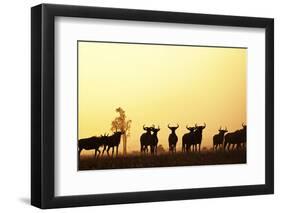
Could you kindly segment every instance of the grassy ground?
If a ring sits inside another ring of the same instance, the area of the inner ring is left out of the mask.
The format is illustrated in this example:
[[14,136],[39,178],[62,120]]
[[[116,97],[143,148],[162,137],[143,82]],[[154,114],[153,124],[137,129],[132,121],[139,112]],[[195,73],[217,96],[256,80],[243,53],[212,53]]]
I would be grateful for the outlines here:
[[232,152],[223,151],[215,152],[211,151],[207,151],[199,153],[190,152],[188,153],[183,153],[179,152],[175,154],[164,153],[156,156],[146,155],[132,155],[113,157],[102,156],[98,158],[94,158],[93,155],[89,155],[81,156],[79,164],[79,170],[105,169],[111,169],[134,168],[157,167],[185,166],[204,165],[232,164],[246,163],[246,150],[241,150],[239,151],[230,151]]

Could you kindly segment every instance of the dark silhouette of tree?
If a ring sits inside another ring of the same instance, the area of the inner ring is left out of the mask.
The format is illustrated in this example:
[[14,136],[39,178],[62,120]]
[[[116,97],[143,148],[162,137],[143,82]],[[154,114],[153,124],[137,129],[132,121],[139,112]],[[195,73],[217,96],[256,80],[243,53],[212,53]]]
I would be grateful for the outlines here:
[[125,111],[120,107],[116,109],[116,112],[119,113],[119,116],[114,119],[111,124],[111,129],[113,132],[120,131],[124,133],[122,136],[123,146],[123,155],[126,155],[127,153],[127,137],[131,136],[130,135],[130,130],[132,121],[130,120],[126,120],[126,118]]

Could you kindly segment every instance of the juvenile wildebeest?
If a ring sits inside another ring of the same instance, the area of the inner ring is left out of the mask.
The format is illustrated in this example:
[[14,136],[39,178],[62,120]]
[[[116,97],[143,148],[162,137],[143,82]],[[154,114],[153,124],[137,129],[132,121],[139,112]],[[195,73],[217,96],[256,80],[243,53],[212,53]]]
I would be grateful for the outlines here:
[[152,144],[150,145],[151,149],[151,154],[156,154],[157,156],[157,152],[158,138],[157,134],[160,130],[160,128],[158,125],[158,128],[155,128],[154,124],[152,128],[152,134],[153,132],[152,137]]
[[103,139],[103,144],[104,148],[102,154],[103,154],[107,147],[107,153],[109,156],[109,150],[112,149],[112,157],[114,154],[114,149],[116,146],[116,156],[118,156],[118,148],[120,143],[121,135],[125,133],[124,132],[118,131],[114,132],[111,136],[104,136]]
[[236,149],[242,148],[241,147],[241,145],[242,143],[244,147],[246,143],[246,134],[247,126],[242,123],[242,126],[243,128],[227,134],[225,136],[224,149],[228,149],[226,150],[230,151],[230,149],[234,150],[236,144]]
[[100,153],[99,147],[103,145],[102,141],[102,137],[98,137],[94,136],[93,137],[80,139],[78,142],[78,153],[80,158],[80,154],[83,149],[86,150],[95,150],[95,158],[98,151],[98,156]]
[[203,129],[207,128],[206,127],[206,123],[204,123],[204,126],[197,126],[197,124],[195,124],[195,130],[193,136],[193,142],[192,144],[193,148],[193,152],[194,150],[197,151],[197,145],[199,146],[198,149],[199,147],[199,152],[201,151],[202,135]]
[[189,132],[183,135],[182,140],[182,152],[186,152],[184,151],[188,152],[191,146],[194,139],[194,133],[195,127],[188,127],[188,124],[186,127]]
[[217,149],[222,147],[224,140],[224,134],[229,131],[227,129],[226,127],[224,131],[223,129],[222,131],[221,126],[219,130],[218,129],[219,133],[213,136],[213,149],[214,151],[217,150]]
[[152,127],[145,127],[145,125],[143,125],[143,130],[147,131],[141,135],[140,140],[140,149],[141,153],[147,153],[148,151],[148,146],[152,146],[151,145],[153,142],[153,138],[151,133],[152,129]]
[[175,132],[176,130],[179,126],[178,123],[176,127],[170,127],[168,123],[168,127],[171,131],[171,132],[168,139],[169,143],[169,151],[173,153],[174,152],[176,152],[176,146],[178,139],[178,138]]

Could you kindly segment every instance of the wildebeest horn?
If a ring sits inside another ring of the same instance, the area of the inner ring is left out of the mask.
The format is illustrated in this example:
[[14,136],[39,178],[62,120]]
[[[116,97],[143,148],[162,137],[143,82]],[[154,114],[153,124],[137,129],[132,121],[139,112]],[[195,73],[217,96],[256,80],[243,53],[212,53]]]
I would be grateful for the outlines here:
[[168,128],[170,128],[170,125],[169,127],[170,124],[168,124]]
[[221,130],[221,126],[220,126],[219,130]]
[[206,127],[206,123],[204,121],[204,129]]
[[247,126],[245,125],[243,121],[242,126],[243,127]]
[[155,125],[153,123],[152,127],[155,128]]
[[160,131],[160,126],[158,124],[158,128]]
[[195,123],[195,127],[197,127],[197,123]]
[[188,124],[186,126],[187,129],[189,129]]
[[179,124],[177,124],[177,129],[179,126]]
[[144,123],[143,128],[145,131],[146,129],[145,124]]

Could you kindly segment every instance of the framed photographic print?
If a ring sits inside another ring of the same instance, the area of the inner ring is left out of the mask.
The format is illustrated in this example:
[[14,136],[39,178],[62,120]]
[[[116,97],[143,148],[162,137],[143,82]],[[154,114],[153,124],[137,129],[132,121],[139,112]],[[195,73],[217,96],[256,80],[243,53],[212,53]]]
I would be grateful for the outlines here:
[[269,18],[244,17],[142,10],[43,4],[31,8],[31,84],[32,135],[31,140],[31,204],[41,208],[51,208],[98,205],[161,201],[188,199],[270,194],[274,191],[274,20]]

